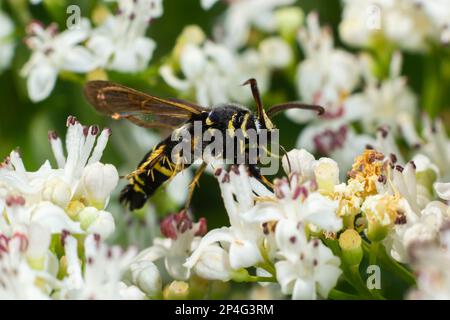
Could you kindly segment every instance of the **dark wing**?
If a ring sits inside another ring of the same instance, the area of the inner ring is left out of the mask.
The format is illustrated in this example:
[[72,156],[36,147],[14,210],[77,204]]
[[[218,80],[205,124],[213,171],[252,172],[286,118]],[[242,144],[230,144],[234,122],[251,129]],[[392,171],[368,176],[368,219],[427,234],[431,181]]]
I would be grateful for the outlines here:
[[175,99],[164,99],[143,93],[133,89],[108,81],[91,81],[86,84],[84,91],[85,96],[88,102],[96,108],[96,110],[115,119],[119,119],[124,118],[140,126],[148,128],[165,128],[172,129],[181,125],[190,119],[194,115],[199,114],[207,109],[195,104],[181,100]]

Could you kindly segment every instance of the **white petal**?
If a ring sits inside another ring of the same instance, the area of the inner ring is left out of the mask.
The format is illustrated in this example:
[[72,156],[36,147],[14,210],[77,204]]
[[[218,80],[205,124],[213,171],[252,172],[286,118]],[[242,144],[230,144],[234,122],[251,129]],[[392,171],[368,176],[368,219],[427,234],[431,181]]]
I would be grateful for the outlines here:
[[276,263],[275,264],[277,280],[280,283],[282,291],[285,294],[291,294],[293,290],[295,282],[295,280],[297,277],[297,270],[295,264],[293,264],[287,261],[280,261]]
[[217,280],[228,281],[231,277],[231,271],[232,271],[229,260],[229,255],[224,249],[217,245],[212,245],[205,249],[201,257],[195,266],[195,271],[197,275],[205,279],[212,280]]
[[305,203],[305,208],[304,212],[306,213],[304,217],[305,220],[319,227],[323,230],[335,232],[340,230],[343,226],[342,219],[338,217],[336,213],[338,205],[337,201],[331,200],[323,196],[318,193],[314,193],[309,195]]
[[331,265],[321,265],[315,271],[315,280],[318,286],[317,289],[322,298],[327,298],[329,293],[331,289],[335,287],[339,277],[342,273],[341,269],[335,266]]
[[217,242],[223,242],[221,241],[232,243],[234,239],[230,229],[226,227],[221,228],[212,230],[205,235],[200,242],[196,250],[192,254],[186,261],[184,265],[188,268],[192,268],[195,265],[205,249],[210,245]]
[[440,198],[449,201],[450,199],[450,183],[435,183],[434,186],[436,192]]
[[239,239],[235,239],[231,244],[229,253],[230,259],[230,264],[233,269],[247,268],[248,267],[254,266],[259,262],[263,260],[260,254],[259,249],[256,244],[249,241],[243,241]]
[[83,47],[79,46],[75,46],[69,50],[65,53],[63,62],[62,63],[62,69],[81,73],[85,73],[91,71],[97,67],[98,65],[96,58],[90,51]]
[[292,294],[292,299],[295,300],[315,300],[316,296],[315,283],[313,279],[304,279],[300,278],[295,281],[295,283]]
[[64,230],[74,233],[83,233],[78,222],[72,221],[67,215],[63,209],[54,205],[49,202],[42,202],[32,211],[31,221],[36,222],[45,227],[48,228],[51,233],[60,233]]
[[43,100],[49,96],[55,85],[57,77],[58,72],[55,68],[45,63],[36,66],[31,70],[27,81],[27,85],[28,91],[30,98],[33,102],[38,102]]
[[115,228],[115,223],[112,214],[106,211],[99,211],[98,214],[97,218],[92,222],[86,231],[89,233],[94,234],[98,234],[104,239],[108,237],[114,232]]

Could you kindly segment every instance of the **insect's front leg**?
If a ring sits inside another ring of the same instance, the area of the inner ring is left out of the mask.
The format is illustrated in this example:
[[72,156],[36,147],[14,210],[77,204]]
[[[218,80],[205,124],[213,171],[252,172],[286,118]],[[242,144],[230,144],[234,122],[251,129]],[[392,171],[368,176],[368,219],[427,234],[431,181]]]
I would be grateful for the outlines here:
[[192,180],[189,185],[188,190],[188,196],[187,200],[185,204],[185,208],[186,210],[189,208],[192,198],[195,188],[201,176],[205,170],[207,166],[207,164],[206,162],[202,162],[202,163],[198,169],[197,170]]

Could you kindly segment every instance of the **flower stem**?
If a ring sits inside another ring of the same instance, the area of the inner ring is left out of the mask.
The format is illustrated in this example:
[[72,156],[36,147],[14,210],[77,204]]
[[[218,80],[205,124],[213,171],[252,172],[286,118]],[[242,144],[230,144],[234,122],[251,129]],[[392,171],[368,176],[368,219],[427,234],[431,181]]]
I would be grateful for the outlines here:
[[361,297],[356,295],[350,294],[336,289],[332,289],[329,293],[328,298],[334,300],[361,300]]
[[246,282],[277,282],[275,277],[267,277],[253,276],[249,275]]
[[[412,273],[399,263],[393,260],[386,252],[385,247],[380,244],[379,246],[378,255],[377,255],[379,263],[385,267],[396,275],[401,279],[410,285],[415,285],[416,281]],[[370,245],[365,241],[362,242],[363,249],[370,257]]]
[[369,265],[374,265],[376,264],[377,256],[379,249],[379,242],[377,241],[373,241],[370,246],[369,261]]

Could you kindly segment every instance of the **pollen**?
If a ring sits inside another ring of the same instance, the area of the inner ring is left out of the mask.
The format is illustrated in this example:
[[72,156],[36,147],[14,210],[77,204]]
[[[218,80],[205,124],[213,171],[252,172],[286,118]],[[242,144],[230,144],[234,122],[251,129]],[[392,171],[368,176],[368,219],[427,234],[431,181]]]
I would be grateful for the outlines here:
[[376,185],[379,180],[384,178],[379,177],[385,176],[387,171],[387,162],[383,160],[386,158],[383,154],[374,150],[365,150],[361,155],[356,158],[351,170],[348,174],[350,181],[355,180],[359,182],[363,185],[364,190],[362,191],[362,195],[365,196],[373,195],[377,193]]

